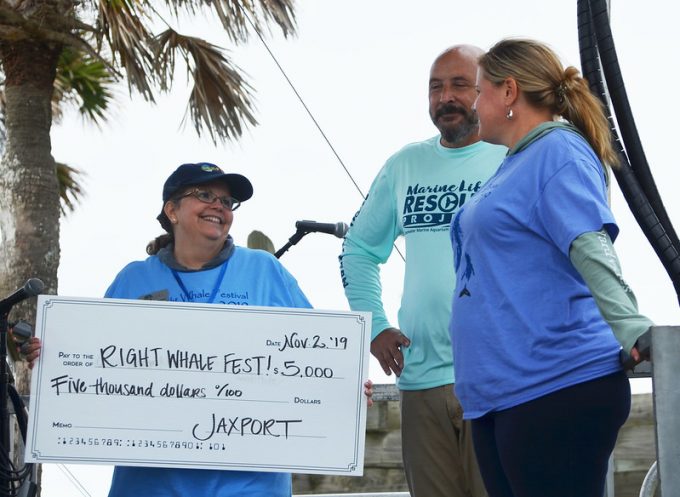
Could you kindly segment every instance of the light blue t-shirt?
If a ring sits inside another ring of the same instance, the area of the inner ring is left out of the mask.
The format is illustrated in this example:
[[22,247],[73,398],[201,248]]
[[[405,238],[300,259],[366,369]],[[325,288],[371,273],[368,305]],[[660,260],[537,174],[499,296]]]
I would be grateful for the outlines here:
[[[190,296],[186,295],[173,275],[171,269],[154,256],[127,265],[117,276],[106,293],[106,297],[137,299],[167,290],[169,301],[196,302],[208,302],[219,277],[222,265],[227,264],[213,303],[220,304],[293,307],[310,308],[309,302],[290,273],[270,253],[236,246],[232,254],[221,266],[201,271],[178,271],[179,277]],[[210,497],[290,497],[292,490],[291,475],[287,473],[136,467],[117,466],[114,471],[109,497],[175,497],[179,496]]]
[[382,304],[379,266],[388,260],[397,237],[405,236],[406,264],[398,327],[411,341],[411,345],[403,350],[405,366],[396,383],[401,390],[420,390],[454,383],[453,364],[448,327],[454,283],[452,256],[448,232],[452,216],[473,197],[502,161],[507,148],[482,142],[459,148],[445,148],[440,143],[440,136],[407,145],[389,159],[375,179],[365,201],[355,217],[345,239],[341,258],[341,272],[346,295],[352,310],[372,311],[372,338],[390,326]]
[[[295,279],[280,263],[276,258],[267,252],[236,246],[226,262],[226,268],[213,303],[219,304],[294,307],[310,308],[312,306],[300,289]],[[207,270],[195,271],[176,271],[190,295],[186,295],[173,275],[172,270],[155,256],[151,256],[144,261],[134,261],[122,269],[108,289],[105,296],[112,298],[127,298],[138,299],[164,290],[168,290],[168,300],[172,301],[205,303],[210,301],[210,295],[216,284],[222,265]]]
[[618,344],[610,328],[603,319],[587,286],[569,260],[569,249],[573,240],[583,233],[606,229],[613,240],[619,231],[607,203],[605,180],[600,162],[586,141],[574,132],[557,129],[542,137],[517,154],[507,157],[497,172],[463,208],[452,222],[451,233],[457,281],[450,327],[456,371],[456,392],[467,419],[477,418],[487,413],[515,406],[563,388],[621,370]]

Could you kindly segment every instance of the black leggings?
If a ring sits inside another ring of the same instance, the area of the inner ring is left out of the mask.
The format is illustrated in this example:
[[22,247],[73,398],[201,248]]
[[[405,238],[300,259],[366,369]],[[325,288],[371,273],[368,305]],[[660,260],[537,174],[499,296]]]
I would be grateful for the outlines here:
[[491,413],[472,421],[473,441],[482,476],[490,497],[603,497],[609,457],[614,447],[619,429],[628,417],[631,397],[628,379],[623,371],[569,387],[506,410]]

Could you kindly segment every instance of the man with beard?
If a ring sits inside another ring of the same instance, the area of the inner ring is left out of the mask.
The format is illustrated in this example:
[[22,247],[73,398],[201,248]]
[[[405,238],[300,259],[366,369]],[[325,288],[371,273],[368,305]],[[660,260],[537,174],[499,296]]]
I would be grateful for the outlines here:
[[[461,408],[453,392],[454,370],[448,327],[455,279],[449,233],[451,218],[495,171],[506,153],[505,148],[479,141],[477,119],[472,107],[477,95],[475,86],[478,57],[484,53],[477,47],[458,45],[446,50],[436,58],[431,68],[429,83],[429,113],[440,134],[430,139],[405,146],[388,160],[374,181],[367,197],[354,219],[345,240],[340,258],[341,272],[346,295],[352,309],[372,312],[372,336],[371,351],[388,375],[394,372],[401,400],[402,451],[407,482],[412,497],[478,497],[486,495],[474,455],[468,422],[463,422]],[[406,271],[399,318],[399,328],[392,326],[386,317],[382,302],[379,268],[389,257],[395,240],[400,234],[406,238]]]

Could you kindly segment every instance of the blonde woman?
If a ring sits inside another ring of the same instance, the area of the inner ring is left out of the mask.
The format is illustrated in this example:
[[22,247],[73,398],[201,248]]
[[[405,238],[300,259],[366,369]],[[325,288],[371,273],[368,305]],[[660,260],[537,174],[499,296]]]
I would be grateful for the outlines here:
[[639,361],[636,339],[653,323],[639,314],[633,294],[624,283],[612,243],[619,231],[608,205],[606,165],[615,166],[618,158],[612,147],[608,123],[600,105],[575,67],[564,68],[557,57],[546,45],[530,40],[501,40],[479,59],[476,106],[482,140],[507,146],[509,153],[496,173],[452,220],[451,233],[457,278],[450,329],[457,380],[456,391],[467,419],[472,419],[473,441],[489,497],[602,497],[609,456],[630,408],[630,387],[620,361],[621,348]]

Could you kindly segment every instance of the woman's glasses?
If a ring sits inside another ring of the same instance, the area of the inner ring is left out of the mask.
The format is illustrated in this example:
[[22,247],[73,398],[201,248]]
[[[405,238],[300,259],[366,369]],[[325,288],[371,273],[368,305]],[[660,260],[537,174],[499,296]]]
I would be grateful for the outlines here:
[[212,204],[215,200],[219,200],[222,206],[226,209],[232,211],[236,210],[240,205],[240,201],[230,196],[219,196],[211,191],[196,188],[185,193],[176,198],[178,199],[191,196],[204,203],[208,204]]

